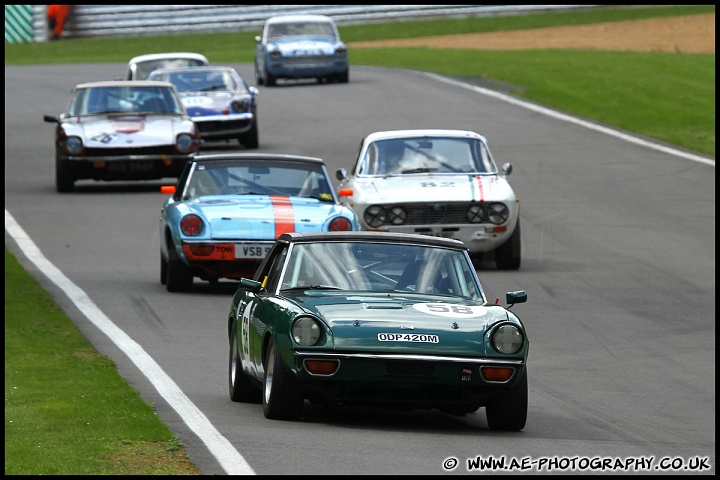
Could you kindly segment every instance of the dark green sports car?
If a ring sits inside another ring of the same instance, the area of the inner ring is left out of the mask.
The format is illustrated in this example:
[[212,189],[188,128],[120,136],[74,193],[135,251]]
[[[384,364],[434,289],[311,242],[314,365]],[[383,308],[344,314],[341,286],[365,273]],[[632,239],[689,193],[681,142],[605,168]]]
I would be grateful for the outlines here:
[[[305,400],[324,405],[369,406],[405,409],[436,409],[461,416],[485,406],[488,425],[492,430],[522,430],[526,424],[528,397],[526,364],[529,344],[524,324],[508,308],[488,303],[463,242],[416,234],[351,232],[287,233],[279,237],[252,279],[242,278],[228,314],[229,356],[229,395],[233,401],[262,403],[265,416],[272,419],[298,419],[301,415]],[[525,291],[506,292],[506,303],[513,304],[527,301]]]

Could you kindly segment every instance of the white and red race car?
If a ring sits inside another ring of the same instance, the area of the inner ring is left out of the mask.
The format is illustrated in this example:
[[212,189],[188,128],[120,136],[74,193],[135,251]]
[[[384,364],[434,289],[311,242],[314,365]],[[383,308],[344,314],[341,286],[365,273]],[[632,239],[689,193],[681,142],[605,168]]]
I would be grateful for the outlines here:
[[105,81],[80,84],[73,87],[67,109],[57,117],[45,114],[44,121],[56,124],[54,143],[56,154],[56,188],[58,192],[73,192],[76,180],[89,179],[104,181],[123,180],[150,180],[179,176],[188,160],[192,159],[199,150],[199,139],[197,127],[188,115],[174,86],[168,82],[130,81]]
[[512,172],[512,165],[506,162],[500,171],[492,157],[485,137],[475,132],[462,130],[420,129],[374,132],[363,139],[355,164],[351,172],[339,168],[336,174],[339,184],[339,198],[353,207],[357,213],[362,230],[423,234],[460,240],[466,245],[474,262],[494,261],[498,269],[507,270],[519,269],[521,261],[521,245],[519,209],[519,199],[506,177]]

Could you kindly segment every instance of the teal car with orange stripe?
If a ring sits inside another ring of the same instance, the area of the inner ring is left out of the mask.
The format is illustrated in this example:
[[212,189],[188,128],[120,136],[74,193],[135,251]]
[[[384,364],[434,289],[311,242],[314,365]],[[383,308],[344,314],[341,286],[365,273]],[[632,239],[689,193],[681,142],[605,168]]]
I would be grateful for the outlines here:
[[520,202],[516,192],[507,179],[512,172],[512,164],[506,163],[499,169],[494,160],[484,136],[472,131],[439,129],[417,129],[374,132],[364,138],[352,171],[340,169],[335,173],[339,183],[339,198],[353,207],[358,215],[362,230],[423,234],[460,240],[467,246],[474,263],[493,262],[500,270],[515,270],[521,266]]
[[277,238],[288,232],[322,232],[359,230],[359,223],[352,208],[341,203],[333,190],[324,160],[318,158],[284,154],[239,153],[230,154],[201,155],[188,162],[176,185],[163,187],[163,192],[171,194],[162,206],[159,224],[161,244],[160,280],[170,292],[191,291],[195,278],[213,283],[223,279],[238,279],[252,276]]

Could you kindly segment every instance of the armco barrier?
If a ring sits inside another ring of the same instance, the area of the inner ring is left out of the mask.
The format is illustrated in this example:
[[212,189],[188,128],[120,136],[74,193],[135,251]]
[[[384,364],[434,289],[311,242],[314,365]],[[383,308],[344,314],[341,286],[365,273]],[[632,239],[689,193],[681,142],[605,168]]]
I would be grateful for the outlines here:
[[[356,24],[395,20],[402,20],[438,17],[463,17],[507,14],[543,10],[554,10],[593,7],[591,5],[278,5],[73,5],[63,32],[63,39],[77,38],[166,34],[186,32],[219,32],[259,30],[266,19],[274,15],[293,13],[312,13],[328,15],[338,24]],[[16,5],[6,7],[6,43],[17,41],[34,41],[41,42],[47,40],[46,5]],[[30,22],[32,39],[27,40],[27,9],[33,13]],[[8,19],[18,33],[8,39]]]

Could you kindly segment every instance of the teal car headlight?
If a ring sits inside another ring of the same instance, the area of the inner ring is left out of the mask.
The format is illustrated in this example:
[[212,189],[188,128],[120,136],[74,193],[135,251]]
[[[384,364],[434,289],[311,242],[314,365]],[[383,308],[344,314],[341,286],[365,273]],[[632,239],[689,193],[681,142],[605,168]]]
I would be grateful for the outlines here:
[[518,352],[522,348],[524,340],[523,334],[521,332],[516,326],[510,324],[500,325],[491,335],[491,342],[494,349],[500,353],[507,354],[513,354]]
[[294,341],[299,345],[304,346],[311,346],[316,344],[320,339],[322,331],[320,324],[315,318],[304,316],[296,319],[291,329],[291,333]]

